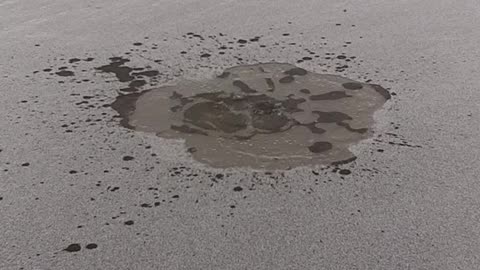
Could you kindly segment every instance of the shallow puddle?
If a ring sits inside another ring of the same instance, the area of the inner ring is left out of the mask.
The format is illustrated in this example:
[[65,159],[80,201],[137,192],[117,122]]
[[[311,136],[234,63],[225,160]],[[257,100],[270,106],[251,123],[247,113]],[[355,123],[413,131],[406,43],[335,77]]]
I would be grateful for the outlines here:
[[161,137],[184,139],[188,150],[197,160],[215,167],[247,167],[271,169],[282,169],[311,164],[327,164],[353,158],[353,154],[347,149],[350,145],[370,136],[373,123],[373,113],[385,103],[390,97],[389,93],[380,86],[357,82],[340,76],[316,74],[289,64],[277,63],[266,63],[254,65],[238,66],[227,69],[217,77],[201,81],[182,81],[173,86],[165,86],[134,94],[119,96],[111,106],[122,116],[121,125],[139,131],[154,133]]

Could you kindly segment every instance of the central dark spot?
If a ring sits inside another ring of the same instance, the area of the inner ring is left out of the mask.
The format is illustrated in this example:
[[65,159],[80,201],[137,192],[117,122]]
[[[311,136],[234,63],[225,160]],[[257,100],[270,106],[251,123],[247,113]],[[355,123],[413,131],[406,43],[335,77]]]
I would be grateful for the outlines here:
[[234,113],[225,105],[213,102],[204,102],[195,104],[189,108],[184,113],[184,117],[186,122],[207,130],[219,130],[228,133],[232,133],[246,128],[247,122],[247,118],[245,115]]
[[294,77],[292,76],[287,76],[282,78],[278,81],[281,83],[290,83],[294,81]]
[[69,76],[74,76],[74,72],[66,70],[61,70],[61,71],[54,73],[60,76],[66,77]]
[[326,94],[314,95],[310,96],[310,100],[316,101],[317,100],[335,100],[349,97],[353,97],[351,95],[347,95],[344,91],[331,91],[333,92],[324,93]]
[[296,75],[301,76],[307,75],[307,70],[301,68],[295,67],[297,68],[293,68],[284,72],[286,74],[292,76]]
[[244,82],[240,80],[235,80],[234,82],[233,80],[233,85],[239,88],[240,88],[240,90],[246,93],[253,93],[257,92],[256,90],[252,89]]
[[358,90],[363,88],[362,84],[353,82],[349,82],[347,83],[343,83],[342,85],[345,89],[352,90]]
[[315,142],[315,143],[307,148],[313,153],[321,153],[329,150],[332,149],[332,144],[328,142]]

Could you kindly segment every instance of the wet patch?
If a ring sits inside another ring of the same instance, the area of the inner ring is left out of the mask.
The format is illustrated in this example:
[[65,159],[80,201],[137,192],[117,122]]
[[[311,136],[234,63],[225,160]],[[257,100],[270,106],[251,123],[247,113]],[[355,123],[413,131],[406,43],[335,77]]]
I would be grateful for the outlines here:
[[289,64],[275,63],[238,66],[226,70],[217,77],[201,81],[182,81],[174,86],[166,86],[130,95],[120,95],[111,106],[122,116],[121,125],[139,131],[154,133],[161,137],[184,139],[188,148],[196,151],[189,151],[197,160],[215,167],[228,167],[243,166],[257,168],[282,169],[311,164],[325,164],[353,158],[353,154],[347,149],[350,145],[370,136],[374,111],[381,107],[387,98],[378,85],[365,84],[335,75],[324,75],[313,73]]

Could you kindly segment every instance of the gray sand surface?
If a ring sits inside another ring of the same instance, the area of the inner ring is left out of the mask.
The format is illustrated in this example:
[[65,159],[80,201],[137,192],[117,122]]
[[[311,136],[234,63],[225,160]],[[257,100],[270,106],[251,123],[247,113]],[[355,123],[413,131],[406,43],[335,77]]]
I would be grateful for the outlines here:
[[[0,0],[0,269],[395,269],[478,269],[480,262],[480,30],[480,3],[476,0],[278,0],[274,1],[256,0],[87,0]],[[352,163],[330,167],[312,166],[283,171],[255,171],[248,169],[213,169],[192,159],[182,141],[162,139],[150,134],[131,131],[119,126],[115,111],[108,107],[122,89],[142,90],[174,83],[181,78],[206,79],[231,66],[271,61],[290,63],[315,72],[341,75],[358,81],[381,84],[394,96],[375,115],[375,135],[350,149],[359,158]],[[94,68],[111,64],[111,56],[129,60],[124,66],[138,69],[129,73],[156,70],[158,74],[135,75],[142,85],[129,85],[133,80]],[[351,61],[337,57],[343,53]]]

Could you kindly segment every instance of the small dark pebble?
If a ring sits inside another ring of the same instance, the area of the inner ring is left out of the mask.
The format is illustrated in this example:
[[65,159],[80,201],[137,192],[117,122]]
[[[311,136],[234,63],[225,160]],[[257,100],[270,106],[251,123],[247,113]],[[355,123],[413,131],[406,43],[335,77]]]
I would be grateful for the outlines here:
[[131,220],[124,222],[125,225],[129,225],[129,226],[134,224],[134,221],[132,220]]
[[241,191],[244,189],[242,187],[238,186],[236,187],[234,187],[233,190],[237,192]]
[[123,159],[125,161],[130,161],[134,159],[134,157],[130,156],[124,156]]
[[339,172],[339,174],[343,175],[347,175],[351,174],[351,171],[347,169],[341,169]]

